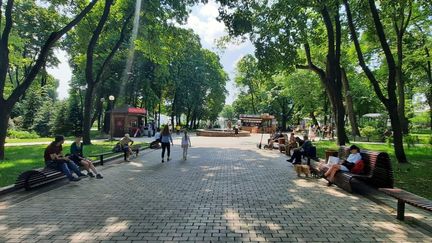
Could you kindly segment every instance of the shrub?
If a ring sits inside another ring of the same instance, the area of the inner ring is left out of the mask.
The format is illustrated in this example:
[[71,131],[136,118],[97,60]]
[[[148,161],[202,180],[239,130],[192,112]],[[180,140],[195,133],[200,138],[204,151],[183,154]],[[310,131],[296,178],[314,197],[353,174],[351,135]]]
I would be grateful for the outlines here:
[[377,130],[374,127],[370,126],[366,126],[360,129],[362,136],[366,137],[368,142],[369,142],[370,137],[371,137],[376,134]]
[[386,142],[389,148],[390,147],[393,145],[393,137],[391,136],[387,137],[386,138]]
[[39,137],[35,132],[21,131],[10,129],[7,133],[7,137],[17,139],[30,139],[39,138]]
[[410,135],[406,135],[405,138],[404,138],[408,148],[412,147],[410,146],[414,147],[416,142],[417,142],[417,138],[414,136]]

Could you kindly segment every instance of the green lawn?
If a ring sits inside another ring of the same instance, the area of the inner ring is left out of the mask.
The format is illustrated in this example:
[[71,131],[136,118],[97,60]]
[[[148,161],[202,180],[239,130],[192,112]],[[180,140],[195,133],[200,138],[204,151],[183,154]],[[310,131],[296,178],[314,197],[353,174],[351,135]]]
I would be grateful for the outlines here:
[[[381,151],[389,153],[392,163],[394,172],[395,186],[406,190],[430,199],[432,199],[432,192],[431,188],[432,182],[432,146],[417,146],[413,148],[406,148],[406,154],[410,163],[408,164],[398,164],[394,152],[393,147],[385,144],[371,144],[359,143],[358,146],[362,149],[377,151]],[[323,158],[325,157],[324,152],[327,149],[337,149],[338,148],[335,142],[323,141],[316,142],[318,157]]]
[[[19,174],[24,171],[29,170],[35,168],[39,168],[44,166],[43,154],[45,149],[47,145],[32,145],[30,146],[23,146],[5,147],[5,153],[6,157],[4,161],[0,161],[0,187],[6,186],[14,183]],[[95,154],[103,152],[111,151],[115,144],[115,142],[99,142],[92,145],[84,146],[84,155],[88,155]],[[64,153],[68,153],[70,146],[65,144],[64,149]],[[145,145],[144,143],[134,143],[136,144]],[[93,158],[89,157],[92,159],[96,159],[98,158]]]
[[[41,138],[26,139],[8,138],[6,139],[6,143],[23,143],[42,142],[49,142],[53,141],[54,138],[52,137],[43,137]],[[90,133],[91,138],[94,139],[105,139],[109,137],[109,135],[101,133],[100,131],[95,130],[91,130]],[[70,137],[65,137],[66,140],[69,140],[71,141],[75,138],[72,136],[68,136]]]

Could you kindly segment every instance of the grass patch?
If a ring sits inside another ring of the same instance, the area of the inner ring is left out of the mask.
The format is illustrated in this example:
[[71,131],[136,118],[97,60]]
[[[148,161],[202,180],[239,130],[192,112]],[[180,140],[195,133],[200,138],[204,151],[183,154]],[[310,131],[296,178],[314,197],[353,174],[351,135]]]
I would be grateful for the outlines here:
[[[52,137],[41,137],[43,138],[39,138],[21,139],[11,139],[7,138],[6,141],[6,143],[23,143],[42,142],[50,142],[54,140],[54,138]],[[109,137],[109,135],[108,135],[96,130],[91,130],[90,133],[90,137],[93,139],[105,139]],[[66,139],[64,140],[68,140],[72,141],[74,140],[74,136],[68,136],[64,138]]]
[[[36,168],[44,167],[44,161],[43,157],[44,151],[47,145],[30,145],[28,146],[21,146],[5,147],[5,160],[0,161],[0,187],[6,186],[15,183],[16,180],[20,173],[29,170]],[[91,145],[84,146],[84,155],[88,156],[94,154],[111,151],[114,146],[116,142],[98,142]],[[63,150],[64,154],[69,153],[70,145],[64,145]],[[133,143],[135,144],[143,146],[147,145],[147,143]],[[99,159],[95,158],[89,157],[91,159]]]
[[[385,144],[373,144],[361,143],[357,145],[362,149],[377,151],[387,152],[390,156],[394,172],[395,186],[406,190],[429,199],[432,199],[432,191],[429,186],[432,185],[432,159],[431,146],[418,146],[410,148],[405,148],[405,152],[410,164],[399,164],[395,156],[393,147]],[[323,141],[319,142],[316,142],[318,157],[323,158],[325,157],[325,150],[330,149],[339,149],[335,142]]]

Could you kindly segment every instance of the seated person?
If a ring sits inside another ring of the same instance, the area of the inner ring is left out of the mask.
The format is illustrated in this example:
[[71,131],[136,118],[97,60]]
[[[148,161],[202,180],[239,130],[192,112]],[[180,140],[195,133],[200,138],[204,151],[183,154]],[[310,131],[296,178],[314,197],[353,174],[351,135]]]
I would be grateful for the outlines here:
[[[85,169],[87,171],[87,175],[93,178],[96,174],[96,179],[101,179],[104,177],[99,173],[98,173],[96,169],[91,160],[88,159],[83,156],[83,144],[81,143],[81,139],[82,139],[81,135],[76,135],[75,140],[71,145],[70,150],[70,154],[69,158],[79,166],[82,165]],[[89,170],[92,169],[93,173]]]
[[[46,148],[44,152],[44,156],[46,167],[61,171],[65,174],[70,181],[79,181],[80,179],[79,177],[88,177],[81,173],[79,167],[67,157],[63,156],[62,149],[62,145],[64,142],[64,136],[60,135],[57,135],[52,143]],[[71,170],[78,176],[78,179],[72,175]]]
[[310,149],[313,146],[311,141],[309,140],[307,135],[304,135],[304,139],[302,142],[299,138],[298,141],[299,145],[300,143],[300,148],[295,149],[291,158],[286,161],[296,164],[301,164],[301,156],[306,154]]
[[325,179],[326,177],[329,182],[328,185],[330,186],[334,180],[335,173],[339,171],[348,172],[354,167],[356,162],[361,160],[362,158],[360,152],[360,148],[355,145],[353,145],[349,148],[350,154],[346,160],[340,160],[338,164],[333,164],[327,171],[324,175]]
[[298,146],[296,138],[294,135],[293,131],[290,135],[289,139],[286,146],[286,153],[289,157],[290,156],[291,150],[292,149],[297,148]]
[[270,138],[268,140],[268,145],[269,149],[273,149],[274,148],[273,146],[274,142],[278,142],[278,139],[283,137],[283,134],[279,131],[277,131],[277,132],[270,136]]
[[130,161],[129,158],[132,153],[132,149],[129,147],[133,145],[134,141],[130,139],[130,137],[128,133],[126,133],[124,137],[120,139],[119,143],[124,153],[124,160],[129,162]]
[[155,136],[155,141],[151,142],[150,144],[150,148],[155,149],[157,149],[161,147],[160,144],[161,140],[160,142],[160,129],[158,128],[156,133]]

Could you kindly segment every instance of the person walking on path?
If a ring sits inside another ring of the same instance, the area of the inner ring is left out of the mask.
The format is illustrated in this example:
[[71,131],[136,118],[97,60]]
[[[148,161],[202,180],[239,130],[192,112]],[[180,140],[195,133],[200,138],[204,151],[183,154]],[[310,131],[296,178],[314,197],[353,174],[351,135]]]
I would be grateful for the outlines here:
[[170,141],[173,146],[173,141],[168,125],[165,125],[161,134],[160,138],[162,146],[162,163],[164,163],[165,150],[167,150],[167,161],[170,161]]
[[[44,156],[46,167],[61,171],[65,174],[70,181],[79,181],[81,177],[88,177],[81,173],[79,167],[73,162],[68,158],[63,155],[62,149],[62,145],[64,142],[64,136],[60,135],[57,135],[52,143],[46,148],[44,152]],[[79,178],[74,177],[70,171],[76,172],[75,173]]]
[[96,176],[97,179],[102,179],[103,177],[96,169],[91,160],[88,159],[83,156],[83,145],[81,141],[82,137],[81,135],[76,135],[75,140],[71,145],[70,150],[70,154],[69,159],[70,159],[75,162],[76,165],[78,166],[82,165],[88,173],[86,174],[89,176],[93,178]]
[[185,129],[184,134],[182,138],[181,145],[181,146],[183,149],[183,160],[186,160],[187,159],[187,155],[188,147],[191,147],[191,144],[190,137]]

